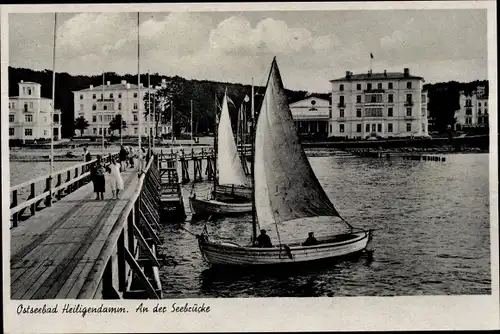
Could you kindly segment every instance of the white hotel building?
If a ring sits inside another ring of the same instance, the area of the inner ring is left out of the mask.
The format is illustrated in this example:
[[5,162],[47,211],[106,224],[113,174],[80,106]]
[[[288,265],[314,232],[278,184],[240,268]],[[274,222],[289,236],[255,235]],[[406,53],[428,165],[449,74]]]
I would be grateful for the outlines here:
[[459,100],[460,109],[455,112],[456,124],[456,130],[467,128],[480,127],[488,127],[489,122],[488,103],[488,97],[484,86],[480,86],[470,94],[466,94],[461,90]]
[[[144,97],[147,96],[148,88],[144,87],[141,82],[140,99],[138,96],[138,86],[122,80],[120,84],[112,84],[108,80],[106,84],[95,87],[91,84],[89,88],[73,92],[74,96],[74,115],[75,119],[82,116],[88,121],[89,127],[83,133],[84,136],[101,136],[103,130],[105,135],[111,135],[109,124],[116,114],[120,114],[127,127],[122,130],[122,136],[138,136],[139,132],[139,115],[144,115],[145,109]],[[143,117],[141,128],[143,137],[148,134],[148,125]],[[168,130],[167,125],[159,123],[158,128],[159,133],[167,133]],[[149,126],[154,129],[155,125],[153,120],[153,116],[151,113],[148,118]],[[153,95],[156,88],[151,88],[150,91]],[[75,133],[80,134],[79,130],[75,128]]]
[[405,68],[403,73],[399,72],[393,72],[354,74],[348,70],[345,77],[331,80],[332,86],[332,116],[329,123],[329,136],[363,139],[371,137],[399,137],[428,136],[427,111],[427,92],[422,92],[423,78],[411,75],[409,69]]
[[[50,139],[52,132],[54,140],[59,140],[61,135],[61,115],[60,110],[54,110],[53,119],[53,124],[51,121],[52,103],[52,99],[41,97],[41,84],[33,82],[24,82],[22,79],[19,85],[19,96],[13,96],[9,97],[9,139],[14,139],[21,140],[25,143],[43,139]],[[51,129],[51,122],[53,127],[53,131]]]

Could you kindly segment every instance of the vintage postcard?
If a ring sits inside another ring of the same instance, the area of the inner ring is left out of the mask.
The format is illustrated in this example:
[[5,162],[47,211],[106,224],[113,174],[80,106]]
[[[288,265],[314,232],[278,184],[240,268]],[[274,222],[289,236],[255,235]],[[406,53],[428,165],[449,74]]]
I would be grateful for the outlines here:
[[3,282],[5,333],[14,333],[423,330],[500,329],[499,294],[497,115],[497,41],[496,2],[490,1],[400,2],[109,4],[75,5],[1,5],[1,71]]

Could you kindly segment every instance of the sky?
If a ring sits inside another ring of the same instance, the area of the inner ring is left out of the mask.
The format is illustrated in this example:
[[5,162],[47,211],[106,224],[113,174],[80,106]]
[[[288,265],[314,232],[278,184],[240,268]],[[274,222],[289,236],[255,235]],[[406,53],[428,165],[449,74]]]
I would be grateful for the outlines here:
[[[211,80],[249,84],[253,76],[256,85],[265,85],[272,58],[276,56],[285,87],[313,92],[328,92],[330,88],[329,80],[345,76],[345,72],[364,73],[370,69],[370,53],[373,53],[372,68],[374,72],[392,71],[400,72],[409,67],[412,74],[424,77],[426,84],[454,80],[461,82],[487,79],[487,18],[485,9],[435,9],[428,10],[261,11],[221,12],[160,12],[140,14],[140,73],[155,72],[168,76],[178,75],[188,79]],[[137,13],[89,13],[58,13],[57,18],[56,53],[56,71],[87,75],[111,72],[137,74]],[[9,18],[9,65],[37,70],[52,69],[54,13],[10,13]]]

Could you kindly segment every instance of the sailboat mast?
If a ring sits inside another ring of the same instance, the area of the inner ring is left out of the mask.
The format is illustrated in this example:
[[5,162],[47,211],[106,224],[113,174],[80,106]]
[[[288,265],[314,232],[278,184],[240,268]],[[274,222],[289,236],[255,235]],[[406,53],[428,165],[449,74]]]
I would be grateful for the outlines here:
[[251,97],[251,129],[250,127],[251,135],[251,171],[252,193],[252,230],[253,234],[252,240],[254,244],[256,242],[257,234],[256,210],[255,199],[255,190],[254,171],[255,149],[255,139],[254,141],[255,129],[254,100],[254,79],[252,76]]
[[153,134],[152,146],[154,149],[155,145],[155,140],[157,135],[157,131],[156,112],[156,89],[157,88],[153,89],[153,125],[154,127]]
[[141,100],[140,77],[140,40],[139,36],[140,30],[140,14],[138,11],[137,16],[137,56],[138,78],[138,132],[139,130],[138,139],[138,145],[139,167],[139,173],[143,172],[142,171],[142,152],[141,147],[142,127],[142,118],[140,113],[141,108],[141,104],[140,100]]
[[173,111],[174,113],[173,106],[173,100],[172,100],[170,105],[171,107],[171,144],[173,147],[174,141],[174,132],[173,115]]
[[190,110],[191,108],[190,117],[191,134],[191,148],[193,145],[193,102],[191,99],[190,104]]
[[102,80],[104,81],[102,82],[101,105],[102,110],[101,113],[101,143],[102,155],[104,159],[104,139],[105,141],[104,133],[105,129],[104,124],[104,98],[105,78],[105,73],[103,69]]
[[50,119],[50,127],[51,125],[50,134],[51,138],[50,143],[50,176],[51,188],[52,186],[52,180],[54,165],[54,125],[55,103],[55,75],[56,53],[56,41],[57,19],[57,13],[54,13],[54,30],[53,49],[53,53],[52,84],[52,105]]
[[215,106],[214,123],[214,179],[213,177],[214,185],[214,193],[217,185],[217,153],[218,155],[217,137],[218,133],[217,128],[218,124],[217,123],[217,115],[218,111],[217,102],[217,94],[215,91],[214,108]]
[[146,122],[148,134],[148,147],[150,151],[151,149],[151,127],[150,123],[151,119],[151,101],[150,97],[151,93],[150,86],[150,74],[148,70],[148,109],[146,118]]

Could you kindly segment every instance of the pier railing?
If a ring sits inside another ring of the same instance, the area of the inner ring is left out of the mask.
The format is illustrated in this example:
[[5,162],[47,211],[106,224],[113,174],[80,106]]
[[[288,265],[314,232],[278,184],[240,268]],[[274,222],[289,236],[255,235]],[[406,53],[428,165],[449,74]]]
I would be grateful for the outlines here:
[[[10,188],[11,202],[10,209],[11,227],[17,227],[20,220],[29,218],[45,207],[50,207],[52,203],[58,200],[89,182],[90,178],[90,170],[98,159],[93,160],[68,167],[50,174],[41,176],[14,186]],[[110,162],[110,159],[118,156],[117,152],[103,157],[103,161],[106,163]],[[21,199],[23,197],[27,198]]]
[[[170,151],[166,150],[165,151],[161,150],[159,156],[160,161],[175,160],[177,155],[179,159],[184,159],[189,160],[200,159],[213,158],[215,153],[212,147],[196,149],[193,148],[189,149],[190,148],[176,150],[170,149]],[[244,155],[249,156],[251,155],[251,146],[246,144],[243,148]],[[240,154],[241,152],[241,147],[238,146],[237,149]]]
[[91,271],[92,275],[87,278],[78,296],[79,299],[94,299],[148,298],[153,299],[161,298],[161,287],[158,270],[159,264],[157,257],[157,245],[161,242],[158,236],[159,224],[158,204],[160,199],[160,179],[157,163],[157,156],[153,155],[149,160],[139,180],[136,190],[117,219]]

